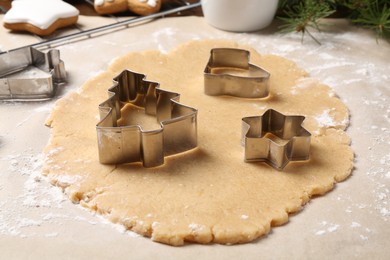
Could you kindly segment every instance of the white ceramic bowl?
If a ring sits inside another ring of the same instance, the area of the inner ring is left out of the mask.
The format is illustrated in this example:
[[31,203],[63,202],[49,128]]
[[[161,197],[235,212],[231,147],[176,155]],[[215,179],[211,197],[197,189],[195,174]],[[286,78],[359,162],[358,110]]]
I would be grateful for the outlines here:
[[205,19],[208,23],[217,28],[224,30],[238,32],[244,32],[260,30],[270,25],[275,15],[278,5],[278,0],[201,0],[202,6]]

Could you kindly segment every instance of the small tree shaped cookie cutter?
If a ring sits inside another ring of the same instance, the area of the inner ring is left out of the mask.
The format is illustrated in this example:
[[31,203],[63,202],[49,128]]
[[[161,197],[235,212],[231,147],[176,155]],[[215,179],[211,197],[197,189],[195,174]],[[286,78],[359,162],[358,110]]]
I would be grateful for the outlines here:
[[[180,94],[159,89],[159,83],[149,81],[145,80],[146,75],[127,70],[125,70],[114,78],[114,85],[108,90],[109,98],[104,102],[99,105],[100,119],[96,127],[97,131],[99,158],[100,162],[104,164],[113,164],[139,162],[143,162],[143,167],[155,167],[164,164],[164,156],[172,155],[193,149],[197,146],[197,109],[179,103]],[[156,116],[157,120],[160,124],[160,128],[149,131],[143,130],[142,125],[134,125],[118,126],[118,121],[121,117],[121,109],[128,103],[144,108],[145,113]]]

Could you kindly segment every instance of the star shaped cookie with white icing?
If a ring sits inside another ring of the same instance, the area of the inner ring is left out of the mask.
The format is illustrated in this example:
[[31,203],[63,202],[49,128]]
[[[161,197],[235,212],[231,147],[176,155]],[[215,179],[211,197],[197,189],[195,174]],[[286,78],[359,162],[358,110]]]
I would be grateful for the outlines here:
[[6,13],[3,19],[3,24],[5,28],[16,31],[27,31],[42,36],[48,35],[55,31],[56,29],[72,25],[76,23],[78,19],[79,11],[71,5],[61,0],[19,0],[17,1],[13,1],[11,9]]

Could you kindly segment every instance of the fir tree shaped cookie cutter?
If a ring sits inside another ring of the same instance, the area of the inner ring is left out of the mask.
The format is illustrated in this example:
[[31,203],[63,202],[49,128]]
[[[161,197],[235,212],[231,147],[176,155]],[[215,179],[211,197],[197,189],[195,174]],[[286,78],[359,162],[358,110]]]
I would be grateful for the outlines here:
[[[164,164],[164,157],[193,149],[197,146],[197,109],[184,105],[179,102],[180,94],[163,90],[159,88],[159,83],[145,80],[145,75],[128,70],[124,70],[118,76],[114,78],[114,85],[108,90],[109,98],[104,102],[99,105],[100,119],[96,127],[97,133],[99,156],[100,162],[104,164],[114,164],[138,162],[142,162],[144,167],[155,167]],[[127,103],[144,109],[145,114],[151,115],[155,116],[160,125],[157,129],[149,130],[144,130],[141,125],[127,125],[119,126],[118,121],[121,117],[121,110]]]

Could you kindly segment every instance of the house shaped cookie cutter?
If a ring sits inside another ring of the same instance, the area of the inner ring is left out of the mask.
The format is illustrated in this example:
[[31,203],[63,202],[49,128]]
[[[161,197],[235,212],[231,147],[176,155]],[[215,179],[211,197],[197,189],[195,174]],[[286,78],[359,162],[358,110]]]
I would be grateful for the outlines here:
[[[164,164],[164,157],[193,149],[197,146],[197,109],[184,105],[179,102],[180,94],[159,89],[159,83],[148,81],[145,79],[146,75],[127,70],[125,70],[114,78],[114,85],[108,90],[109,98],[104,102],[99,105],[100,119],[96,127],[98,141],[99,159],[102,164],[114,164],[138,162],[143,162],[143,167],[155,167]],[[129,125],[119,126],[118,121],[121,117],[121,109],[128,103],[143,109],[146,114],[155,116],[160,125],[157,129],[149,130],[144,130],[141,125]]]
[[246,117],[242,119],[242,143],[245,147],[245,162],[263,161],[267,163],[276,169],[281,170],[291,161],[309,160],[311,135],[306,129],[301,126],[305,118],[304,116],[286,116],[273,109],[269,109],[261,116]]
[[242,49],[228,48],[214,48],[211,51],[209,60],[204,71],[204,90],[205,94],[213,96],[222,95],[227,95],[245,98],[263,98],[269,96],[269,81],[270,73],[263,69],[253,64],[249,63],[250,57],[250,52]]
[[66,73],[64,63],[60,58],[60,54],[59,50],[53,49],[46,53],[40,51],[32,47],[25,47],[0,54],[0,99],[37,100],[42,100],[52,98],[54,95],[58,86],[66,82]]

